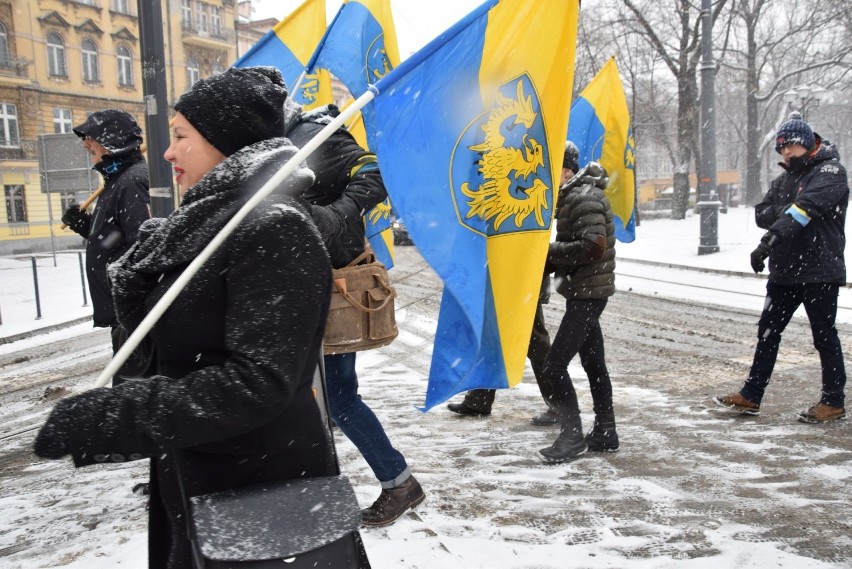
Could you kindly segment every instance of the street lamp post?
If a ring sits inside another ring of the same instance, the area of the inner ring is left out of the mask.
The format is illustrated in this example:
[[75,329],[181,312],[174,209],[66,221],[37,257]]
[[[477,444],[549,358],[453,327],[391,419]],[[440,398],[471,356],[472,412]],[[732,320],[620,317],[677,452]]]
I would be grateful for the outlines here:
[[808,121],[808,111],[815,110],[819,107],[819,103],[824,99],[827,90],[818,85],[801,84],[786,91],[782,96],[787,105],[788,112],[794,110],[793,105],[799,105],[798,109],[802,116],[803,120]]
[[719,252],[718,237],[718,216],[721,203],[715,194],[716,186],[716,150],[715,127],[715,63],[713,58],[711,0],[702,0],[702,59],[700,64],[701,74],[701,142],[702,143],[700,177],[698,181],[699,200],[695,207],[696,211],[700,213],[700,239],[698,254],[703,255]]

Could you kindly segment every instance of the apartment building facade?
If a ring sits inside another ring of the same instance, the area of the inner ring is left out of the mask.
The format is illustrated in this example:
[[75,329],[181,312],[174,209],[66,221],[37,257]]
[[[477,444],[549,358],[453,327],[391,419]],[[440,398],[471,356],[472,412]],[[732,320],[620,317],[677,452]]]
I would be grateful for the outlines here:
[[[44,135],[70,133],[72,126],[83,122],[90,113],[109,107],[127,110],[144,126],[144,114],[140,36],[137,0],[0,0],[0,184],[4,198],[0,205],[0,255],[78,246],[79,237],[60,229],[60,216],[71,201],[81,202],[93,188],[84,187],[58,192],[48,192],[38,163]],[[224,71],[237,58],[239,8],[251,3],[229,0],[161,0],[168,100],[169,107],[196,80]]]

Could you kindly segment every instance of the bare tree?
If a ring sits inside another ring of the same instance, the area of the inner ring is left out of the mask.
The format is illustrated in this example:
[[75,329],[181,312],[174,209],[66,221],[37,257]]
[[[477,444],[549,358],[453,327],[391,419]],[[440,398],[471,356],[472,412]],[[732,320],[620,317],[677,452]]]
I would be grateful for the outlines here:
[[745,168],[745,199],[748,204],[755,204],[762,196],[761,173],[761,156],[769,145],[763,132],[773,133],[787,108],[780,100],[783,92],[799,81],[818,79],[822,87],[828,87],[842,80],[852,67],[852,43],[849,39],[852,26],[848,0],[827,0],[817,3],[806,0],[732,0],[735,29],[723,61],[723,68],[742,76],[746,109],[745,136],[746,163]]
[[[676,141],[674,149],[672,219],[684,219],[687,208],[690,188],[689,181],[692,160],[697,148],[698,85],[696,72],[700,56],[701,9],[698,5],[688,0],[621,0],[630,12],[622,23],[635,33],[641,35],[654,49],[675,80],[677,88]],[[712,17],[715,22],[727,0],[718,0],[713,4]]]

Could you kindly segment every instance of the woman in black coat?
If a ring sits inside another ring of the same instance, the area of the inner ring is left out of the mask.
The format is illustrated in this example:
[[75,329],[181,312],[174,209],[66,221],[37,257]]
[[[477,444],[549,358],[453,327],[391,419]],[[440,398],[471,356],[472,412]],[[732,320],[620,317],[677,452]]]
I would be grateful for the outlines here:
[[[37,438],[35,448],[38,455],[54,459],[71,453],[76,466],[151,457],[151,486],[149,567],[159,569],[193,568],[192,546],[187,534],[187,498],[258,483],[337,474],[332,443],[312,391],[312,380],[318,364],[330,293],[331,264],[306,206],[283,195],[272,194],[255,209],[196,274],[151,331],[153,376],[109,388],[94,389],[59,402]],[[277,138],[283,121],[275,121],[287,92],[272,78],[270,68],[234,69],[198,83],[176,103],[172,144],[163,156],[173,164],[182,199],[181,206],[166,219],[153,219],[142,225],[138,242],[110,270],[118,321],[131,332],[224,224],[296,150],[287,139]],[[277,190],[289,195],[298,194],[313,182],[313,172],[301,167]]]

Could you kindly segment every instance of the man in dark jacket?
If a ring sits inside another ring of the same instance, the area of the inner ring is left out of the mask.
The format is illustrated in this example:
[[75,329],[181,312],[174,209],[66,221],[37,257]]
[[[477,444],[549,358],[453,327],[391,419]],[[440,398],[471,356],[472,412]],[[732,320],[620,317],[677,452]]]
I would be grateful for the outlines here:
[[845,418],[844,393],[846,378],[842,349],[835,325],[839,287],[845,285],[845,219],[849,197],[846,169],[840,164],[837,149],[813,131],[798,113],[792,113],[776,134],[776,151],[782,155],[784,172],[773,181],[762,202],[754,206],[757,225],[767,231],[750,257],[754,272],[763,272],[765,259],[769,258],[769,274],[765,306],[758,324],[758,341],[751,369],[744,386],[739,392],[713,397],[716,404],[744,414],[757,415],[775,364],[782,333],[799,306],[804,304],[811,327],[814,343],[820,357],[822,372],[822,391],[819,401],[797,415],[800,422],[819,423]]
[[[614,452],[619,446],[615,425],[611,384],[605,360],[603,337],[599,320],[609,298],[615,291],[615,242],[612,210],[604,191],[608,182],[605,170],[593,161],[585,167],[560,190],[556,213],[557,234],[556,241],[550,244],[545,269],[547,273],[553,272],[557,292],[567,299],[566,310],[546,360],[543,375],[553,389],[553,405],[558,413],[561,426],[560,435],[554,443],[538,452],[539,458],[548,463],[557,463],[573,460],[588,450]],[[594,428],[584,437],[576,392],[567,370],[570,362],[578,352],[589,381],[595,415]]]
[[[346,130],[338,130],[307,158],[307,165],[316,173],[316,181],[301,196],[311,204],[314,220],[324,240],[334,268],[341,269],[365,251],[365,235],[364,214],[387,198],[376,155],[363,149]],[[425,493],[413,475],[404,457],[392,444],[377,417],[359,395],[355,352],[326,355],[324,361],[330,414],[335,423],[358,449],[373,471],[383,490],[370,508],[362,509],[362,523],[367,526],[382,526],[392,523],[406,511],[425,500]],[[287,118],[285,128],[286,136],[298,147],[302,147],[322,130],[338,112],[334,106],[325,107],[306,113],[288,99],[285,104]]]
[[142,142],[141,129],[132,116],[123,110],[109,109],[93,113],[83,124],[72,129],[82,140],[84,148],[90,154],[93,168],[104,177],[104,188],[98,198],[93,215],[84,211],[76,204],[72,204],[62,216],[62,222],[86,239],[86,261],[90,295],[92,299],[94,327],[111,327],[114,354],[120,346],[119,330],[113,306],[112,296],[107,275],[107,265],[121,257],[137,239],[139,226],[150,217],[149,180],[147,164],[140,150]]

